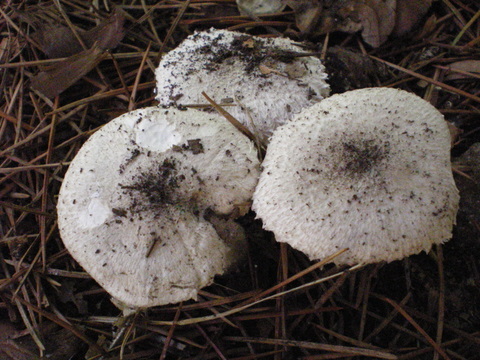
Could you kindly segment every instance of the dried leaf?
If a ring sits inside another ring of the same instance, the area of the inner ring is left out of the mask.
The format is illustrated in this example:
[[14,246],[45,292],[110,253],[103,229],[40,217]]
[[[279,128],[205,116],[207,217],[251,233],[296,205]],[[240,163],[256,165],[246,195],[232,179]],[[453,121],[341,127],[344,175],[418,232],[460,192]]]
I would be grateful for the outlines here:
[[236,0],[237,5],[239,10],[241,14],[248,15],[252,14],[256,15],[269,14],[280,12],[285,8],[286,4],[284,4],[283,0]]
[[340,31],[350,33],[361,31],[364,41],[373,47],[377,47],[384,43],[391,34],[400,35],[404,34],[412,28],[428,10],[433,0],[317,0],[313,1],[303,0],[296,1],[291,0],[286,3],[294,10],[297,26],[303,34],[319,35],[335,31]]
[[366,43],[374,47],[378,47],[382,42],[386,40],[386,36],[381,38],[380,29],[380,22],[378,18],[374,9],[368,6],[364,5],[360,5],[358,8],[358,16],[362,25],[362,37]]
[[40,357],[36,355],[29,350],[23,347],[16,342],[12,340],[7,340],[5,341],[0,341],[0,358],[3,360],[40,360]]
[[318,0],[314,1],[302,0],[300,1],[287,1],[287,4],[295,11],[296,21],[297,25],[302,32],[308,34],[319,35],[335,31],[340,31],[352,33],[362,30],[363,26],[359,12],[364,5],[366,0]]
[[[79,53],[84,50],[81,44],[73,32],[68,26],[62,25],[59,18],[57,22],[51,22],[36,20],[36,32],[31,36],[40,46],[42,51],[50,58],[55,58],[68,57]],[[77,28],[75,30],[80,37],[87,48],[91,48],[96,42],[99,48],[106,50],[116,47],[123,38],[125,34],[123,26],[126,19],[120,11],[115,11],[110,17],[105,19],[98,25],[92,29],[87,31]]]
[[259,64],[258,68],[261,73],[265,75],[275,74],[281,76],[287,76],[276,69],[276,64],[272,62],[268,61],[266,61],[262,64]]
[[[62,16],[54,4],[50,3],[49,5],[41,4],[30,6],[24,11],[18,11],[18,16],[36,30],[30,35],[33,40],[37,42],[43,52],[50,58],[67,57],[83,50],[81,45],[76,38],[72,31],[64,22]],[[80,34],[83,30],[79,29],[75,29]]]
[[18,236],[10,238],[7,242],[8,247],[11,255],[13,259],[18,260],[20,260],[22,256],[23,256],[26,249],[30,243],[27,236],[25,235],[23,236]]
[[[476,184],[480,189],[480,141],[472,145],[465,153],[460,156],[457,160],[459,164],[466,165],[469,169],[470,174],[474,180],[478,184]],[[475,198],[477,204],[480,204],[480,192],[477,190]],[[480,218],[480,212],[478,212],[478,205],[476,205],[475,218]]]
[[89,48],[93,46],[97,42],[98,47],[105,50],[112,49],[116,47],[124,37],[125,33],[124,25],[125,19],[124,15],[117,9],[110,17],[104,20],[97,26],[91,30],[87,31],[82,37]]
[[285,2],[294,10],[295,14],[296,24],[299,29],[302,33],[307,34],[312,33],[318,22],[320,18],[322,7],[318,0],[293,0]]
[[33,77],[31,84],[32,88],[42,93],[46,96],[51,98],[56,96],[75,83],[97,65],[101,58],[103,51],[97,45],[92,48],[84,51],[52,66]]
[[362,37],[364,41],[373,47],[377,47],[386,41],[388,37],[391,33],[395,25],[396,13],[395,11],[396,7],[396,0],[366,0],[364,5],[359,5],[358,7],[360,21],[362,25]]
[[272,72],[276,72],[273,69],[269,68],[266,66],[262,64],[261,63],[258,67],[259,71],[264,75],[268,75],[272,73]]
[[1,40],[0,45],[0,64],[10,63],[14,57],[15,58],[21,52],[22,48],[19,41],[18,37],[14,36],[6,36]]
[[417,40],[421,40],[427,38],[428,36],[434,32],[438,25],[438,20],[436,15],[432,14],[431,16],[426,19],[423,25],[421,30],[417,32],[416,33],[413,38],[413,39]]
[[16,13],[20,19],[28,24],[36,30],[45,24],[57,24],[63,23],[61,14],[60,14],[56,5],[52,2],[46,2],[42,3],[40,2],[35,5],[28,6],[25,11],[21,11],[17,10]]
[[432,4],[432,0],[397,0],[396,15],[396,23],[392,33],[397,36],[401,36],[409,32],[419,21],[427,12]]
[[285,65],[285,72],[287,76],[291,79],[301,78],[302,77],[306,76],[307,70],[302,64],[301,62],[293,62]]
[[75,356],[83,345],[74,334],[67,329],[60,329],[57,331],[48,333],[47,335],[49,340],[48,345],[47,351],[48,353],[46,357],[50,360],[58,360],[71,359],[75,357]]
[[[51,24],[45,23],[31,36],[40,46],[42,51],[50,58],[57,58],[68,57],[80,52],[84,49],[69,27],[58,24]],[[79,36],[83,31],[78,30]]]
[[15,326],[10,322],[9,321],[1,320],[0,323],[0,341],[4,341],[8,339],[13,339],[23,334],[22,333],[22,332],[17,330]]
[[452,123],[447,121],[446,123],[447,123],[451,138],[451,146],[453,147],[454,145],[458,140],[463,131]]
[[62,281],[62,285],[59,289],[58,295],[61,302],[66,303],[72,302],[76,307],[80,315],[88,315],[88,303],[84,300],[83,296],[75,293],[76,289],[76,282],[74,281],[64,280],[66,281]]
[[[461,61],[455,62],[449,65],[448,68],[454,70],[459,70],[463,72],[467,72],[475,74],[480,76],[480,60],[465,60]],[[446,80],[470,79],[474,78],[469,75],[456,72],[451,72],[446,75]]]

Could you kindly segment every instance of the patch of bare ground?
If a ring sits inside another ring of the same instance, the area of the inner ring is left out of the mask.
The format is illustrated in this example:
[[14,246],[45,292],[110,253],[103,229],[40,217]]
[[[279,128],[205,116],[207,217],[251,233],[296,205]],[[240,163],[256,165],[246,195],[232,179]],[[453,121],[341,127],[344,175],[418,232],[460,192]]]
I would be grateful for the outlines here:
[[[55,206],[62,178],[72,158],[90,135],[114,117],[133,109],[154,104],[154,70],[162,54],[178,44],[194,30],[212,27],[234,29],[252,34],[270,36],[287,35],[299,40],[304,36],[329,64],[332,74],[341,84],[335,91],[364,86],[390,86],[414,92],[436,106],[457,131],[452,151],[455,158],[480,139],[480,8],[477,0],[437,0],[412,30],[398,38],[392,35],[373,49],[360,33],[335,32],[302,34],[296,23],[294,11],[288,7],[281,13],[248,17],[239,14],[234,0],[92,1],[68,0],[42,1],[4,0],[0,12],[0,359],[243,359],[476,359],[480,352],[480,233],[479,184],[472,181],[468,167],[458,165],[455,172],[462,197],[454,238],[444,246],[435,248],[429,255],[422,254],[388,264],[372,265],[358,269],[338,268],[309,261],[303,254],[273,240],[273,235],[262,230],[261,225],[251,213],[239,221],[247,231],[250,247],[248,259],[237,272],[218,278],[214,284],[201,291],[198,301],[152,308],[126,317],[111,303],[108,295],[78,266],[65,249],[58,234]],[[358,63],[367,63],[372,73],[354,72]],[[339,8],[332,18],[345,14]]]

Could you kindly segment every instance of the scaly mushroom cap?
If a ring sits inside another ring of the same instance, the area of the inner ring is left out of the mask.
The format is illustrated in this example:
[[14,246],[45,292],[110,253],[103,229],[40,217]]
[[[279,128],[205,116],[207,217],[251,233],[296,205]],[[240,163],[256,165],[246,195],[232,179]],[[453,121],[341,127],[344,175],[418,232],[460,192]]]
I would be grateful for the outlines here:
[[253,144],[221,116],[194,110],[165,109],[152,107],[125,114],[107,124],[93,135],[80,150],[70,166],[61,187],[57,209],[60,232],[65,245],[72,255],[93,278],[115,298],[131,307],[145,307],[177,302],[195,298],[198,290],[211,283],[214,276],[223,272],[232,261],[231,248],[238,245],[222,240],[211,223],[204,219],[204,214],[229,215],[250,200],[259,175],[259,164]]
[[325,81],[327,77],[324,67],[319,59],[313,56],[298,56],[307,52],[287,38],[261,38],[235,32],[213,29],[206,32],[198,32],[188,38],[176,48],[163,57],[156,71],[157,87],[157,99],[162,105],[183,104],[206,104],[205,98],[201,94],[203,90],[219,104],[233,105],[224,108],[261,139],[269,138],[273,130],[304,108],[317,102],[329,95],[329,86]]
[[262,220],[265,228],[274,232],[276,239],[304,252],[312,259],[321,259],[343,248],[350,248],[345,254],[335,259],[336,264],[370,263],[395,260],[423,251],[429,251],[432,245],[450,240],[458,206],[459,196],[452,175],[450,159],[450,134],[444,118],[435,108],[421,98],[404,91],[386,88],[367,88],[333,96],[305,110],[292,121],[277,129],[271,139],[263,165],[263,171],[254,195],[253,208]]

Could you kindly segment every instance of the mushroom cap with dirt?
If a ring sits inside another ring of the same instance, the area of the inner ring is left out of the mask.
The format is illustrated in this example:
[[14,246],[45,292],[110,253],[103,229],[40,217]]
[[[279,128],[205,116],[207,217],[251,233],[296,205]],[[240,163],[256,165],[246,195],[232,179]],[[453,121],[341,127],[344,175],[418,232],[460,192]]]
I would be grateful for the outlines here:
[[190,36],[177,47],[163,57],[156,71],[157,87],[157,100],[163,105],[175,105],[205,104],[204,92],[216,102],[225,105],[225,109],[262,141],[266,141],[274,129],[303,109],[328,96],[330,89],[326,81],[327,75],[321,62],[316,56],[307,56],[311,51],[305,50],[291,40],[283,38],[262,38],[236,32],[212,29],[204,32],[198,32]]
[[71,163],[61,187],[57,208],[60,233],[65,246],[82,267],[108,292],[117,300],[130,307],[146,307],[182,301],[195,298],[199,289],[211,283],[215,274],[221,274],[233,263],[241,238],[224,238],[216,232],[216,227],[222,228],[221,234],[237,231],[226,220],[209,222],[207,217],[217,216],[221,219],[238,215],[250,200],[259,176],[259,164],[256,151],[251,141],[220,115],[193,110],[153,107],[131,111],[111,121],[89,138]]
[[263,165],[263,171],[255,192],[252,208],[262,220],[265,228],[274,232],[277,241],[288,243],[294,248],[302,251],[312,259],[322,259],[341,249],[350,249],[334,260],[338,264],[364,264],[385,261],[389,262],[423,251],[429,251],[432,245],[442,243],[450,239],[458,207],[459,195],[453,179],[450,158],[450,136],[448,126],[440,112],[427,102],[409,92],[387,88],[367,88],[332,96],[305,110],[294,119],[276,130],[271,139]]

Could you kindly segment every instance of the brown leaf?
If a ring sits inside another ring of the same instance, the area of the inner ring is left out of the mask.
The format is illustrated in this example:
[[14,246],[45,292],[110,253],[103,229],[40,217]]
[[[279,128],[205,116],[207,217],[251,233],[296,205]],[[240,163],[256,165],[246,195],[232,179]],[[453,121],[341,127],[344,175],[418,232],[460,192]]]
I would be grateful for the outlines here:
[[22,334],[22,332],[17,330],[15,326],[10,322],[5,320],[1,320],[0,323],[0,341],[4,341],[8,339],[13,339],[17,337]]
[[[58,24],[51,24],[45,23],[31,36],[40,46],[42,51],[50,58],[58,58],[67,57],[79,53],[84,49],[69,27]],[[77,30],[80,36],[83,30]]]
[[59,289],[59,298],[62,303],[67,303],[71,302],[77,307],[78,311],[81,315],[87,315],[88,311],[88,305],[82,296],[75,293],[76,289],[76,282],[67,280],[61,282],[62,285]]
[[[25,11],[17,11],[19,18],[29,24],[36,31],[29,36],[39,45],[41,50],[50,58],[67,57],[84,50],[70,28],[66,26],[61,14],[52,2],[47,5],[41,4],[29,6]],[[80,34],[83,30],[79,29],[75,29]]]
[[101,58],[103,51],[97,45],[92,48],[84,51],[54,65],[34,76],[31,83],[32,88],[42,93],[46,96],[51,98],[56,96],[75,83],[97,65]]
[[[461,61],[455,62],[449,65],[448,68],[454,70],[459,70],[463,72],[474,73],[472,74],[480,75],[480,60],[465,60]],[[447,73],[446,80],[470,79],[473,79],[473,76],[467,74],[463,74],[459,72],[455,72],[451,71],[453,72]]]
[[16,342],[12,340],[6,340],[4,341],[0,341],[0,358],[3,360],[40,360],[40,357],[36,355],[29,350],[23,347]]
[[409,32],[419,21],[427,12],[432,4],[432,0],[397,0],[396,23],[392,33],[397,36],[401,36]]
[[374,9],[368,6],[364,5],[360,5],[358,8],[358,16],[362,25],[362,37],[366,43],[374,47],[378,47],[386,38],[381,37],[379,20]]
[[364,5],[358,6],[359,10],[359,16],[362,27],[362,37],[364,41],[373,47],[377,47],[386,41],[388,37],[391,33],[395,25],[396,13],[395,11],[396,7],[396,0],[366,0]]
[[48,338],[47,351],[48,354],[46,358],[50,360],[57,360],[72,359],[78,352],[83,345],[74,334],[67,329],[59,329],[59,330],[48,334]]
[[460,136],[463,132],[460,128],[456,127],[453,123],[446,121],[450,133],[451,139],[451,146],[453,147],[454,145],[458,140]]
[[102,21],[99,25],[83,34],[82,37],[85,42],[89,48],[93,46],[97,42],[98,47],[105,50],[112,49],[116,47],[124,37],[125,33],[124,25],[125,19],[124,15],[117,9],[110,17]]
[[53,24],[62,22],[62,18],[56,6],[53,2],[45,2],[34,5],[28,6],[24,11],[16,10],[16,15],[18,15],[19,19],[27,23],[36,30],[44,24]]
[[284,9],[285,5],[283,0],[236,0],[237,5],[240,13],[244,15],[248,15],[252,14],[256,15],[269,14],[280,12]]
[[[69,27],[62,24],[59,17],[57,22],[43,21],[37,19],[35,23],[36,31],[31,37],[40,45],[42,51],[50,58],[55,58],[68,57],[79,53],[84,50],[81,44],[73,32]],[[102,20],[101,23],[92,29],[87,31],[77,28],[74,29],[80,37],[87,48],[91,48],[96,42],[99,48],[106,50],[116,47],[125,35],[123,26],[126,19],[120,11],[115,11],[110,17]]]
[[364,6],[365,0],[316,0],[314,1],[302,0],[300,1],[288,1],[287,3],[295,12],[297,26],[303,33],[308,34],[319,35],[335,31],[340,31],[352,33],[362,30],[363,27],[359,13],[360,6]]
[[0,45],[0,64],[8,63],[20,53],[22,49],[18,37],[14,36],[6,36],[1,40]]
[[427,12],[433,0],[316,0],[312,1],[304,0],[291,0],[286,3],[294,10],[297,26],[303,34],[319,35],[335,31],[340,31],[350,33],[361,31],[364,41],[373,47],[377,47],[386,41],[389,35],[402,35],[408,32]]
[[322,5],[320,4],[318,0],[293,0],[285,2],[294,10],[295,14],[296,24],[300,31],[305,34],[308,34],[312,32],[320,17],[322,9]]

